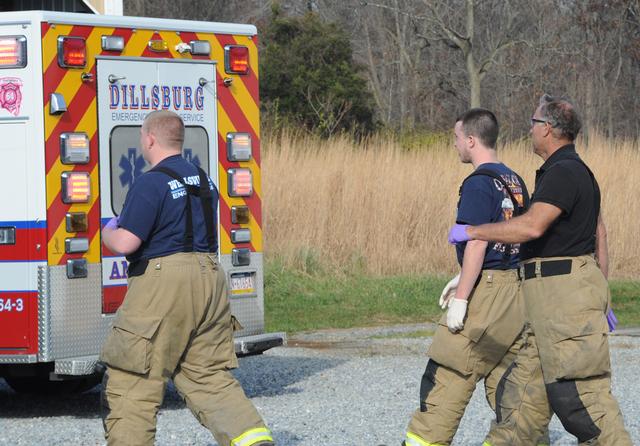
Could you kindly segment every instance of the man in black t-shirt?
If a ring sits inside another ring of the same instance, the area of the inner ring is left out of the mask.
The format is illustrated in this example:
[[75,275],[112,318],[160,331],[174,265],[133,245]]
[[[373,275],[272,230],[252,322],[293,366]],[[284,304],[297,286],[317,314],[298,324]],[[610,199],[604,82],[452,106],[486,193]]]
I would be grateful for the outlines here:
[[[608,265],[606,233],[600,210],[600,190],[593,174],[577,154],[573,143],[581,127],[577,112],[569,100],[544,95],[530,121],[534,152],[546,161],[537,172],[531,209],[523,215],[506,222],[475,226],[455,225],[448,236],[451,244],[472,240],[489,240],[507,243],[522,243],[520,275],[527,317],[531,323],[530,342],[537,344],[537,349],[523,349],[502,379],[503,388],[498,402],[503,418],[492,430],[485,445],[522,444],[517,437],[506,440],[509,432],[521,417],[519,401],[526,392],[523,385],[533,386],[543,381],[551,408],[568,431],[577,437],[580,444],[616,446],[632,446],[631,439],[625,428],[618,404],[611,392],[611,384],[606,315],[611,308],[607,281]],[[521,378],[527,374],[527,379],[513,379],[512,374]]]

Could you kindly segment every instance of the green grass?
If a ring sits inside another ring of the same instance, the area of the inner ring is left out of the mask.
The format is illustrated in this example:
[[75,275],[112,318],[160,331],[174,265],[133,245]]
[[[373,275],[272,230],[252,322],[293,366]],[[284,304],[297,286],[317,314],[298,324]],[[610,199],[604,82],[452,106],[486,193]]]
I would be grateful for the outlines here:
[[[449,277],[373,277],[360,274],[332,274],[319,270],[309,273],[286,269],[274,261],[265,269],[265,307],[267,331],[279,331],[294,332],[327,328],[345,328],[410,323],[436,322],[442,314],[437,302],[441,291]],[[640,327],[640,281],[612,281],[611,286],[615,311],[621,326]],[[430,335],[416,331],[415,336],[424,337]]]
[[621,327],[640,327],[640,281],[614,281],[610,281],[611,287],[613,307]]

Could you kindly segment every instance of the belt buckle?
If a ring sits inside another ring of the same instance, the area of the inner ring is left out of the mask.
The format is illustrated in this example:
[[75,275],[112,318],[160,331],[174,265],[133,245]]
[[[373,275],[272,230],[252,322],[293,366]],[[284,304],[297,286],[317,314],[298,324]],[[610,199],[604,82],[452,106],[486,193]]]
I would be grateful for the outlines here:
[[538,278],[542,277],[541,272],[541,266],[542,262],[540,261],[536,261],[535,264],[535,276]]

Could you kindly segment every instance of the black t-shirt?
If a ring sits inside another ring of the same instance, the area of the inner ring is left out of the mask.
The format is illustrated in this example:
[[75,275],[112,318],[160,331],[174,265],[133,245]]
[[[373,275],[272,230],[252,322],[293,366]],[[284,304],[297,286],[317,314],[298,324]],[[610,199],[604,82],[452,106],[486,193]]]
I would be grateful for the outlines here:
[[536,257],[579,256],[594,253],[597,222],[600,206],[600,191],[597,183],[576,152],[573,143],[559,149],[551,155],[536,173],[535,191],[530,202],[544,202],[555,206],[562,210],[560,217],[554,222],[540,238],[521,244],[521,260]]

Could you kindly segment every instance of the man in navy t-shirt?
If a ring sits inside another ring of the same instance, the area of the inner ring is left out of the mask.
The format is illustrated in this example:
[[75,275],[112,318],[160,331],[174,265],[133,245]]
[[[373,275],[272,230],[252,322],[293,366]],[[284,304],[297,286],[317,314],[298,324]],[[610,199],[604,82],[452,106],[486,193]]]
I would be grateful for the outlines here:
[[[496,395],[499,381],[523,344],[521,335],[525,322],[519,295],[519,284],[517,272],[519,245],[512,245],[472,241],[456,246],[461,272],[445,288],[440,299],[441,306],[448,309],[437,327],[429,353],[430,357],[420,385],[420,408],[415,411],[408,427],[404,444],[408,446],[422,446],[426,444],[449,445],[452,441],[462,416],[479,380],[484,379],[487,400],[495,411]],[[503,221],[521,213],[528,204],[528,196],[524,183],[517,174],[497,160],[496,145],[499,128],[494,114],[488,110],[476,108],[466,112],[457,119],[454,127],[455,145],[461,162],[473,164],[474,172],[462,183],[456,221],[470,224]],[[528,444],[549,444],[536,438]]]
[[191,410],[221,445],[273,446],[272,434],[229,370],[237,366],[233,340],[232,320],[224,272],[217,259],[216,220],[218,192],[204,171],[183,159],[184,125],[177,113],[157,111],[147,115],[141,129],[141,147],[144,158],[152,168],[137,179],[127,194],[120,219],[114,218],[103,228],[102,241],[111,251],[126,255],[130,263],[127,293],[113,323],[113,327],[103,347],[101,359],[107,366],[103,384],[102,413],[106,439],[109,445],[121,444],[154,445],[157,412],[162,402],[167,381],[171,379]]

